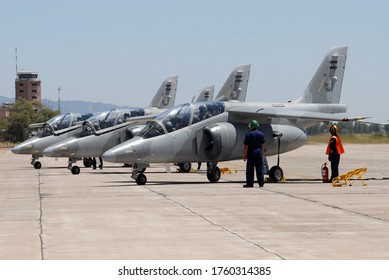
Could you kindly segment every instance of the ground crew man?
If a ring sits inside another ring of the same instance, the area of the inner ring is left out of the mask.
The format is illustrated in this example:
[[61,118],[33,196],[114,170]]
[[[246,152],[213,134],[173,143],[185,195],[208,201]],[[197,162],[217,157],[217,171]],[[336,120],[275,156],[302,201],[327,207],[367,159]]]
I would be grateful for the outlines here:
[[329,129],[329,131],[331,134],[326,151],[327,156],[328,154],[328,159],[331,163],[331,172],[330,183],[335,177],[339,176],[339,168],[338,170],[340,159],[340,155],[344,153],[345,152],[340,138],[337,134],[338,130],[337,126],[335,125],[331,125]]
[[250,132],[246,133],[244,141],[244,161],[247,160],[246,165],[246,183],[243,187],[251,188],[254,184],[254,167],[256,170],[256,175],[259,186],[263,188],[264,182],[263,160],[264,148],[264,144],[265,140],[264,138],[264,134],[258,130],[259,124],[257,120],[252,120],[249,125],[249,127],[251,130]]

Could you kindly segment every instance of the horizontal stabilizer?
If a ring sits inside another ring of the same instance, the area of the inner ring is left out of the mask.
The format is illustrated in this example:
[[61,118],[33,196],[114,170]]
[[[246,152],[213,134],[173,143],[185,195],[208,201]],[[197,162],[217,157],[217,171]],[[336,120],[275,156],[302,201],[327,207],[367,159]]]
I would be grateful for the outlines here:
[[384,125],[389,125],[389,120],[385,120],[374,118],[367,118],[359,121],[365,123],[369,124]]

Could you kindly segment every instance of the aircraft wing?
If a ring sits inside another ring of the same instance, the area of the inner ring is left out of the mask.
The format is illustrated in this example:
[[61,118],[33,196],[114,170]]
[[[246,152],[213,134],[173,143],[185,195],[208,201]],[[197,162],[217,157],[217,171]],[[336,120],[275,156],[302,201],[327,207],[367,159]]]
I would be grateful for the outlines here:
[[367,117],[356,116],[358,117],[351,117],[346,114],[342,113],[328,113],[309,111],[295,110],[285,109],[276,109],[256,108],[238,107],[238,108],[229,109],[229,113],[233,115],[246,117],[250,116],[255,117],[261,120],[280,119],[301,119],[323,121],[353,121],[365,119]]
[[389,120],[385,120],[374,118],[365,118],[367,119],[360,120],[360,122],[370,124],[385,125],[389,125]]

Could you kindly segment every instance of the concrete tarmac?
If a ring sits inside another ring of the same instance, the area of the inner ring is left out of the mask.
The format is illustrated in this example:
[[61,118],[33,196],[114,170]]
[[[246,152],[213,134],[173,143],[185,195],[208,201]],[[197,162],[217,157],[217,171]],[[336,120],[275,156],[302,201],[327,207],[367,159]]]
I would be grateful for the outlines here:
[[[281,155],[281,164],[287,180],[281,183],[268,183],[262,188],[244,189],[245,165],[243,161],[221,162],[218,167],[228,167],[237,171],[230,174],[224,174],[218,183],[208,183],[205,172],[205,163],[199,172],[185,173],[175,173],[176,168],[171,166],[172,173],[167,173],[164,165],[155,165],[145,171],[149,182],[144,186],[138,186],[131,178],[129,169],[107,162],[103,170],[82,169],[80,175],[72,175],[67,168],[67,159],[41,158],[42,169],[36,171],[30,164],[30,155],[13,155],[9,149],[0,149],[0,259],[32,260],[133,259],[177,259],[181,260],[206,259],[231,259],[238,260],[261,259],[273,260],[372,259],[389,259],[389,145],[351,145],[344,142],[346,153],[341,157],[340,174],[361,167],[368,167],[365,176],[367,187],[356,181],[353,186],[335,188],[328,184],[321,183],[320,167],[326,160],[324,144],[307,145],[300,149]],[[275,165],[277,157],[268,157],[269,165]]]

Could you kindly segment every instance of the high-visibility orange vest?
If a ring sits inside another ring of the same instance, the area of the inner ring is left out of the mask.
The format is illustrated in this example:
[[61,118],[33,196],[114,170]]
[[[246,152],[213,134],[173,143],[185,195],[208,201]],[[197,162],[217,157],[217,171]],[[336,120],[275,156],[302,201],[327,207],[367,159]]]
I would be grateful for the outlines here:
[[334,138],[335,138],[336,142],[336,149],[339,155],[343,154],[345,151],[342,144],[340,137],[336,136],[337,135],[332,135],[329,140],[326,152],[327,156],[330,152],[330,147],[331,139]]

